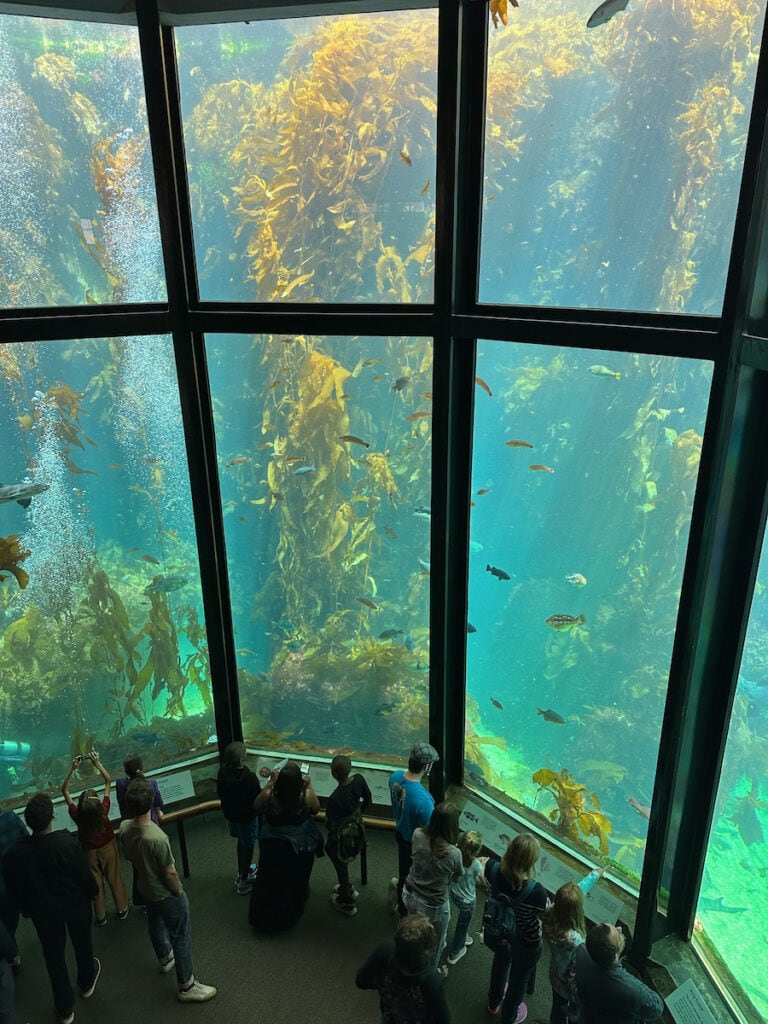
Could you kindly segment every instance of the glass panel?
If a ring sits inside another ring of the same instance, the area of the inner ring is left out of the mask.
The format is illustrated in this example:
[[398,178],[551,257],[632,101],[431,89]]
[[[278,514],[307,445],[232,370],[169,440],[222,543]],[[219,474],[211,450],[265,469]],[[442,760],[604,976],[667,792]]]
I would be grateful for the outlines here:
[[48,306],[165,300],[165,289],[137,32],[134,28],[3,15],[0,19],[0,150],[5,155],[0,183],[0,307]]
[[[113,776],[128,753],[140,753],[147,768],[171,762],[208,743],[215,730],[195,538],[173,350],[167,336],[90,341],[0,345],[2,434],[5,465],[0,493],[0,601],[2,609],[0,655],[0,798],[19,798],[35,789],[60,786],[73,755],[96,748]],[[80,769],[79,782],[88,786],[96,777],[90,767]]]
[[178,57],[201,297],[205,299],[246,301],[431,302],[433,283],[437,12],[424,10],[383,15],[344,16],[178,29]]
[[480,299],[484,302],[551,306],[719,314],[722,307],[765,5],[761,0],[725,5],[698,0],[683,4],[632,5],[589,30],[585,24],[597,0],[581,0],[576,11],[559,0],[547,0],[510,12],[509,25],[490,32]]
[[244,733],[249,743],[287,750],[332,753],[351,748],[370,758],[399,756],[427,727],[428,714],[431,425],[432,341],[409,338],[316,338],[300,336],[207,337],[211,389],[214,402]]
[[610,864],[633,884],[641,869],[680,590],[711,377],[711,364],[684,359],[480,342],[475,410],[468,639],[465,777],[469,785],[496,788],[506,803],[585,857]]
[[765,984],[764,938],[757,938],[757,946],[744,937],[764,935],[765,878],[768,873],[768,792],[765,779],[768,772],[768,550],[764,542],[726,746],[697,912],[695,934],[733,987],[742,990],[734,993],[745,1011],[760,1020],[768,1018],[768,995]]

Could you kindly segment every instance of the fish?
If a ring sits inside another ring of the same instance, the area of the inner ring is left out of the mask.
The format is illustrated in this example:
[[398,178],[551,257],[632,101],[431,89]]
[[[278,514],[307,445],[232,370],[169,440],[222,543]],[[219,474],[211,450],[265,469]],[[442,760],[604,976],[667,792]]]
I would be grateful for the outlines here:
[[239,521],[243,523],[247,523],[249,522],[248,518],[242,515],[237,516],[238,520]]
[[479,542],[470,539],[469,544],[469,550],[474,553],[478,553],[483,551],[483,545]]
[[369,358],[363,362],[362,367],[369,367],[381,363],[382,360],[379,358]]
[[400,148],[402,149],[398,149],[398,154],[401,158],[402,162],[408,166],[412,166],[412,160],[410,156],[405,148]]
[[744,907],[736,907],[724,905],[724,898],[721,894],[715,897],[700,896],[698,903],[698,908],[710,911],[715,911],[733,914],[747,912],[748,908]]
[[491,572],[499,581],[511,579],[510,575],[503,570],[497,567],[487,564],[486,571]]
[[389,716],[392,712],[395,706],[394,702],[383,702],[374,706],[374,715],[381,717]]
[[403,643],[404,645],[409,652],[412,652],[414,648],[414,640],[412,630],[406,634]]
[[403,633],[402,629],[393,628],[385,630],[379,634],[379,639],[385,640],[393,638]]
[[503,710],[503,706],[501,702],[498,700],[494,698],[490,698],[490,702],[491,702],[493,706],[499,710]]
[[535,471],[542,471],[550,473],[554,473],[554,468],[541,464],[531,464],[528,469]]
[[631,795],[627,798],[627,803],[641,816],[650,821],[651,809],[649,806],[640,803]]
[[425,506],[417,506],[413,513],[415,517],[423,519],[427,521],[431,521],[431,511],[429,507]]
[[251,460],[249,456],[242,456],[233,458],[226,463],[226,467],[231,467],[242,464],[250,463]]
[[506,442],[505,441],[506,446],[515,447],[520,447],[532,449],[534,447],[533,444],[523,440],[511,440]]
[[420,195],[425,195],[429,192],[430,186],[430,179],[428,178],[424,186],[421,191]]
[[342,435],[337,439],[345,442],[359,445],[364,447],[367,449],[371,447],[369,443],[354,435],[348,434]]
[[157,565],[161,564],[159,560],[153,556],[148,554],[141,555],[141,559],[151,564]]
[[309,465],[297,467],[294,471],[294,475],[303,475],[309,473],[316,472],[316,466],[310,463]]
[[476,627],[474,627],[468,620],[467,625],[467,634],[470,634],[478,632],[477,631]]
[[372,380],[375,384],[385,379],[386,379],[387,374],[382,374],[373,377]]
[[604,24],[611,20],[618,13],[626,9],[628,5],[628,0],[604,0],[592,13],[586,23],[586,28],[593,28]]
[[565,723],[565,719],[555,711],[551,709],[544,710],[540,708],[537,708],[537,714],[543,716],[544,720],[553,724],[564,725]]
[[580,573],[572,573],[565,576],[565,580],[574,587],[581,588],[587,584],[587,578]]
[[765,839],[763,831],[755,809],[755,798],[748,795],[737,800],[738,807],[729,819],[736,825],[743,843],[748,847],[755,843],[764,843]]
[[255,654],[252,650],[248,648],[240,648],[236,649],[236,653],[240,656],[249,656]]
[[26,508],[30,505],[32,497],[42,493],[49,489],[49,484],[37,484],[31,483],[9,484],[5,485],[0,483],[0,503],[6,503],[15,501],[23,507]]
[[607,366],[600,364],[594,364],[588,367],[588,372],[596,376],[604,378],[612,378],[617,380],[621,380],[621,372],[612,370]]
[[483,488],[479,490],[478,489],[477,496],[482,496],[486,494],[490,493],[491,489],[490,487],[486,487],[488,488]]
[[412,379],[411,376],[403,375],[396,379],[392,386],[392,391],[397,392],[401,391],[410,384]]
[[123,470],[124,466],[121,464],[114,463],[110,463],[107,468],[111,470]]
[[384,532],[389,539],[398,540],[398,534],[391,528],[385,525],[383,528]]
[[422,572],[428,575],[431,571],[431,563],[423,560],[421,558],[417,558]]
[[492,397],[492,392],[488,384],[480,377],[476,376],[475,379],[475,383],[481,387],[488,395]]
[[304,456],[292,456],[285,459],[285,463],[288,465],[298,462],[302,462],[306,460]]
[[433,413],[426,411],[418,411],[406,417],[406,421],[412,421],[424,418],[431,417]]
[[167,576],[156,576],[150,584],[143,591],[144,594],[158,593],[168,593],[179,589],[189,582],[189,577],[179,574],[172,574]]
[[374,602],[367,598],[363,597],[356,597],[356,600],[364,606],[373,610],[378,610],[378,606]]
[[553,614],[545,620],[546,624],[557,631],[564,631],[572,628],[585,622],[586,618],[584,614],[574,617],[567,614]]

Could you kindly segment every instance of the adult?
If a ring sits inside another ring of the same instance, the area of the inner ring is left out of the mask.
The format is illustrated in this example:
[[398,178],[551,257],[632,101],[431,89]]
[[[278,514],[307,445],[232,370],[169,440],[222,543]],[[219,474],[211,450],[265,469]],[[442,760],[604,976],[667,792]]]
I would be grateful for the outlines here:
[[265,932],[277,932],[292,927],[302,915],[309,893],[309,882],[315,858],[323,855],[323,840],[317,824],[311,817],[321,809],[309,775],[302,776],[299,766],[289,761],[280,769],[273,770],[267,783],[254,802],[254,808],[262,817],[259,838],[259,860],[250,900],[249,920],[254,927]]
[[428,826],[435,804],[434,798],[423,784],[423,779],[428,778],[432,764],[439,760],[438,751],[428,743],[418,742],[411,747],[407,770],[397,770],[390,775],[389,782],[390,796],[396,824],[395,834],[398,848],[398,876],[390,881],[387,902],[392,910],[397,910],[402,918],[407,912],[403,900],[403,890],[412,862],[412,840],[414,828]]
[[541,916],[549,906],[546,890],[534,879],[536,866],[540,853],[540,843],[531,833],[521,833],[509,843],[500,863],[489,858],[485,864],[484,877],[490,889],[491,897],[502,896],[513,905],[516,925],[513,939],[500,942],[493,951],[493,961],[488,996],[488,1011],[492,1016],[501,1013],[502,1024],[519,1024],[527,1018],[527,1007],[523,999],[529,980],[542,953],[542,933]]
[[[21,818],[15,811],[5,810],[0,815],[0,862],[19,838],[28,834],[27,830]],[[2,872],[0,872],[0,921],[3,925],[14,942],[20,915],[19,910],[8,895]],[[11,966],[15,974],[19,971],[21,966],[21,958],[17,949],[11,960]]]
[[622,929],[607,922],[592,927],[587,934],[585,943],[578,948],[575,957],[575,980],[579,1003],[579,1024],[633,1024],[659,1019],[664,1009],[662,998],[653,990],[627,971],[621,962],[626,942]]
[[357,972],[356,985],[363,989],[377,989],[380,994],[381,1024],[450,1024],[450,1013],[443,990],[442,980],[433,967],[430,952],[437,940],[435,929],[425,915],[415,912],[399,921],[394,940],[378,947]]
[[92,914],[91,902],[98,890],[80,843],[74,835],[64,830],[52,831],[54,813],[52,800],[47,794],[38,793],[26,805],[24,816],[32,834],[20,837],[3,859],[2,870],[9,895],[23,916],[31,919],[40,941],[52,989],[55,1008],[60,1024],[71,1024],[74,1020],[74,995],[65,958],[66,937],[68,932],[74,950],[77,966],[77,982],[81,997],[87,1000],[93,993],[102,966],[93,953],[91,934]]
[[437,939],[434,957],[434,967],[438,968],[450,920],[449,886],[464,874],[464,870],[461,852],[456,844],[459,832],[459,812],[457,806],[447,800],[437,805],[433,810],[428,827],[414,829],[412,841],[412,865],[406,880],[403,895],[404,904],[409,913],[421,912],[429,919],[435,928]]
[[162,973],[170,973],[175,967],[179,1001],[187,1003],[208,1001],[216,995],[217,988],[199,982],[194,976],[191,949],[191,934],[188,899],[176,869],[168,837],[151,819],[153,792],[146,779],[137,778],[129,783],[125,795],[125,805],[129,820],[123,821],[119,831],[119,838],[125,854],[134,866],[137,886],[146,907],[149,936]]

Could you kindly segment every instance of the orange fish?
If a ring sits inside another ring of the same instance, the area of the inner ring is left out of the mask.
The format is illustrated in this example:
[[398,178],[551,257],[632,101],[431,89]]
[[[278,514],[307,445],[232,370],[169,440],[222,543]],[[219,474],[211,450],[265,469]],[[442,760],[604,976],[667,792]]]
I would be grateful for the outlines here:
[[356,600],[363,605],[373,610],[378,610],[378,606],[372,601],[367,598],[363,597],[357,597]]
[[412,160],[406,149],[403,148],[398,150],[398,153],[402,161],[408,166],[412,166]]
[[531,443],[521,440],[510,440],[505,443],[506,445],[511,447],[530,448],[534,447]]
[[428,178],[420,194],[422,195],[426,195],[429,191],[430,187],[430,179]]
[[367,448],[371,447],[369,443],[354,435],[347,434],[339,436],[339,440],[349,443],[357,444]]
[[542,471],[550,473],[554,473],[554,469],[548,466],[540,464],[529,464],[529,469],[536,471]]
[[251,461],[250,457],[244,456],[240,457],[236,457],[232,459],[227,462],[227,467],[232,467],[241,464],[249,463]]
[[490,700],[494,707],[500,710],[503,710],[503,706],[501,702],[494,698],[490,698]]
[[297,462],[301,462],[305,461],[305,457],[301,456],[292,456],[285,459],[286,464],[292,464]]
[[406,421],[412,421],[417,420],[423,418],[431,417],[433,413],[425,411],[419,411],[406,417]]
[[475,382],[490,396],[492,396],[492,392],[489,386],[483,379],[479,377],[475,377]]
[[148,554],[142,554],[141,559],[147,562],[152,564],[157,565],[161,564],[159,560],[153,556]]

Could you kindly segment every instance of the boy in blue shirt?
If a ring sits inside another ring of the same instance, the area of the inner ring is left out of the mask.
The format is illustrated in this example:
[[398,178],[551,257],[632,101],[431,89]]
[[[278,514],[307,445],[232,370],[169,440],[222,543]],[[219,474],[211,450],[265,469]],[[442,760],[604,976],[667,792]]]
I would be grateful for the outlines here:
[[422,783],[422,778],[429,775],[432,764],[439,760],[438,751],[428,743],[418,742],[411,748],[407,772],[401,769],[392,773],[389,780],[390,795],[396,824],[395,832],[398,848],[398,878],[391,878],[387,900],[392,911],[396,909],[403,918],[407,912],[402,900],[402,891],[412,863],[411,845],[414,828],[428,826],[435,803],[434,799]]

